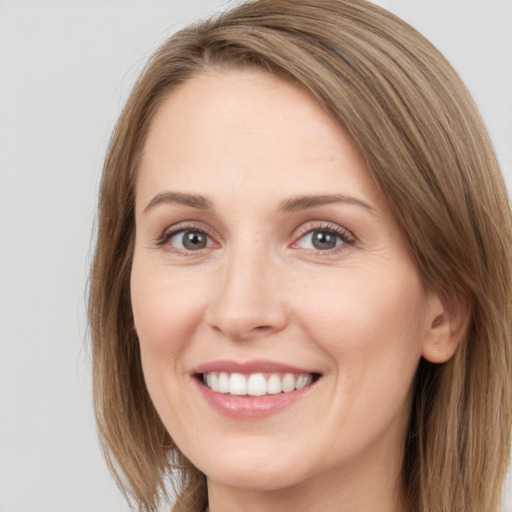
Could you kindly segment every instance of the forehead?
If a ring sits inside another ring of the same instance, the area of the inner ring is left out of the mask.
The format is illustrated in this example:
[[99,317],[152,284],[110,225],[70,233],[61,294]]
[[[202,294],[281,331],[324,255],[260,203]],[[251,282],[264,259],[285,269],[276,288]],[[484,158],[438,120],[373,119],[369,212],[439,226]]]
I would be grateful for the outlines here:
[[376,198],[376,191],[362,155],[347,133],[320,105],[308,92],[298,85],[257,70],[213,70],[197,75],[169,95],[162,104],[151,123],[140,166],[137,187],[137,198],[170,188],[203,193],[207,187],[222,190],[242,190],[244,183],[248,192],[263,189],[275,191],[284,189],[291,195],[305,193],[304,188],[316,187],[318,193],[330,192],[333,187],[342,186],[340,193],[349,193],[355,188]]

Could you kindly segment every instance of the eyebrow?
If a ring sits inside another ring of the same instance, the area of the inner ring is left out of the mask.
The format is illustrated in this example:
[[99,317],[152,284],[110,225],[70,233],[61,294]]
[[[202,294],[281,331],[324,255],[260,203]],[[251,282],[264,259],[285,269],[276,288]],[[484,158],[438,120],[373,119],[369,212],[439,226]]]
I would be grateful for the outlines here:
[[164,204],[175,203],[185,205],[197,209],[206,210],[211,208],[211,203],[204,197],[200,195],[176,192],[162,192],[164,193],[157,194],[148,204],[143,211],[143,214],[157,205]]
[[358,206],[363,208],[374,215],[377,213],[374,208],[364,201],[355,197],[339,194],[335,194],[333,195],[308,195],[293,197],[282,202],[280,206],[281,211],[287,213],[300,211],[325,205],[336,203],[341,203]]
[[[309,209],[335,203],[342,203],[361,207],[373,214],[376,214],[374,208],[362,200],[354,197],[340,194],[332,195],[306,195],[289,198],[281,202],[279,210],[285,213],[290,213]],[[179,192],[163,192],[155,196],[142,211],[144,213],[156,206],[162,204],[176,203],[202,210],[207,210],[212,208],[211,202],[203,196],[199,195]]]

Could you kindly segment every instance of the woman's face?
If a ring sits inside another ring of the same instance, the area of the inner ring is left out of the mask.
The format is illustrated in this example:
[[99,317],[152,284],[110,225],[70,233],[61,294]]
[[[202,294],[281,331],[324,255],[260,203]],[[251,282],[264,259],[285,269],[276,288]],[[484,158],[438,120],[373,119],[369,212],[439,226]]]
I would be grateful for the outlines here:
[[259,71],[219,70],[198,75],[168,97],[153,120],[143,154],[136,187],[136,239],[131,281],[131,298],[147,387],[162,421],[182,452],[208,477],[210,485],[251,490],[278,490],[321,481],[323,488],[363,475],[377,489],[381,478],[396,479],[410,406],[412,380],[440,306],[436,297],[426,292],[387,204],[375,186],[360,152],[343,129],[302,89]]

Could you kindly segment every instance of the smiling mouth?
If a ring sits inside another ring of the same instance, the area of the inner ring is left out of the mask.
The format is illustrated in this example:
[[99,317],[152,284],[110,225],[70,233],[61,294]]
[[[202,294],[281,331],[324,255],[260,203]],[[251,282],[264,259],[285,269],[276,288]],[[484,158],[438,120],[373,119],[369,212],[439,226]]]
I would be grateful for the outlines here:
[[308,387],[319,379],[321,375],[314,373],[307,374],[305,373],[298,374],[277,372],[269,373],[253,373],[249,374],[221,372],[209,372],[207,373],[197,374],[198,379],[207,387],[214,392],[238,396],[261,397],[268,395],[275,395],[283,393],[288,393]]

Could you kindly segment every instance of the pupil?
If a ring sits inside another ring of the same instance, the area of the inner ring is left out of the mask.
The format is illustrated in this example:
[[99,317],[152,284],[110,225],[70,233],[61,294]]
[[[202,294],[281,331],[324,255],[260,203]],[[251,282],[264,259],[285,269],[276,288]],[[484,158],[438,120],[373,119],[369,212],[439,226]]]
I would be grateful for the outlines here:
[[185,233],[183,241],[183,244],[186,249],[193,250],[203,249],[206,245],[206,237],[203,233],[191,231]]
[[323,231],[318,231],[313,234],[312,244],[315,248],[321,250],[327,250],[336,247],[336,236],[331,233]]

